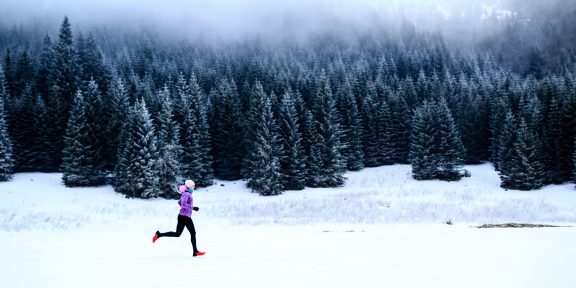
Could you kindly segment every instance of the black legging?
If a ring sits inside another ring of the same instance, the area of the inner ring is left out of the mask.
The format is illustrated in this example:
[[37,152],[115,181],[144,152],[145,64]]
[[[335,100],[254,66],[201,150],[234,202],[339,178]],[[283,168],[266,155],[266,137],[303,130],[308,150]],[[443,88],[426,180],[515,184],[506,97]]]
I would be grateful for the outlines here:
[[191,235],[191,242],[193,247],[193,251],[194,253],[198,252],[198,250],[196,244],[196,233],[195,229],[194,224],[191,218],[186,216],[180,215],[178,215],[178,220],[177,225],[176,232],[174,232],[158,233],[159,237],[177,237],[181,236],[185,226],[187,228]]

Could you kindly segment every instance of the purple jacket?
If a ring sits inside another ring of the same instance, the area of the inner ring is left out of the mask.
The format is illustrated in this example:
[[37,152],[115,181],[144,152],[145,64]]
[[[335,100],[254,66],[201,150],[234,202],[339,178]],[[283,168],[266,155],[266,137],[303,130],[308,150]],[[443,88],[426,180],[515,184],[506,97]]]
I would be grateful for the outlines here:
[[179,214],[190,218],[193,210],[193,198],[190,190],[184,185],[183,185],[179,187],[179,192],[181,193],[181,197],[178,203],[181,206]]

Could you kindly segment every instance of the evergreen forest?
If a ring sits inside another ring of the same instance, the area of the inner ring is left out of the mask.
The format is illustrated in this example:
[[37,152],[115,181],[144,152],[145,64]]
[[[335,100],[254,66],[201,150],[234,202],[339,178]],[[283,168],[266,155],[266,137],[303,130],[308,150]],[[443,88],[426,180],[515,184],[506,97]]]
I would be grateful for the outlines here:
[[[333,33],[318,34],[304,42],[287,39],[269,42],[264,39],[211,43],[163,36],[153,30],[125,33],[96,27],[90,30],[74,29],[74,19],[63,15],[58,29],[47,31],[34,27],[2,25],[0,29],[0,181],[8,181],[17,172],[60,172],[67,187],[112,185],[117,192],[136,198],[178,198],[176,186],[192,178],[200,188],[213,185],[216,180],[244,180],[252,190],[263,195],[277,195],[287,190],[300,190],[306,187],[340,187],[346,182],[345,172],[386,165],[411,164],[413,179],[455,181],[470,175],[463,165],[491,162],[499,173],[502,188],[522,190],[539,189],[545,185],[576,181],[576,25],[573,21],[576,9],[555,7],[531,21],[523,21],[520,17],[500,22],[500,32],[472,43],[456,41],[440,32],[417,29],[408,22],[394,30],[377,28],[346,37]],[[528,40],[538,31],[538,40]]]

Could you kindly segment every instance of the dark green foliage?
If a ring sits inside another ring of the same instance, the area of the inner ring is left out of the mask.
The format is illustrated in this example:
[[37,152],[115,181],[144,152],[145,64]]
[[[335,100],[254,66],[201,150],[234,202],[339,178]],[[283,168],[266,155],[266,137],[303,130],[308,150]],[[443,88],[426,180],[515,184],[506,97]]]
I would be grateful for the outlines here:
[[461,168],[463,163],[464,154],[464,150],[458,130],[455,124],[450,111],[443,98],[437,103],[433,103],[426,101],[415,111],[410,149],[410,159],[412,166],[412,171],[414,179],[421,180],[427,180],[436,179],[448,181],[459,180],[464,174]]
[[80,89],[76,94],[74,103],[69,120],[64,141],[63,160],[62,165],[63,181],[65,185],[70,187],[79,186],[87,186],[100,185],[105,183],[105,177],[103,169],[102,153],[103,141],[104,138],[102,124],[102,100],[96,83],[92,81],[84,93]]
[[42,50],[40,56],[38,69],[35,84],[36,82],[36,90],[38,94],[46,96],[49,95],[51,89],[54,84],[53,80],[54,62],[54,48],[51,39],[49,35],[45,35],[42,44]]
[[35,148],[35,139],[37,135],[34,118],[33,109],[34,105],[34,101],[29,86],[19,98],[13,98],[8,100],[13,105],[7,105],[8,117],[9,133],[13,143],[13,150],[16,166],[15,170],[19,172],[30,171],[36,171],[33,159],[31,156]]
[[346,168],[346,163],[344,158],[341,153],[343,147],[340,140],[340,130],[338,124],[337,114],[331,88],[324,74],[320,79],[318,86],[317,91],[313,100],[312,113],[314,124],[313,126],[315,135],[311,144],[311,154],[308,160],[318,166],[317,169],[312,169],[308,171],[308,184],[313,187],[337,187],[343,185],[345,181],[343,174]]
[[282,153],[281,148],[283,147],[279,141],[278,129],[273,116],[270,98],[264,96],[259,106],[260,111],[255,111],[260,118],[258,122],[262,125],[255,126],[254,133],[255,137],[254,142],[248,156],[251,160],[251,166],[252,172],[248,181],[248,186],[259,193],[264,196],[276,195],[280,194],[283,190],[280,160]]
[[55,54],[54,57],[54,84],[58,87],[60,95],[64,100],[67,106],[72,104],[74,95],[78,86],[80,72],[80,68],[78,64],[78,55],[74,45],[71,27],[68,17],[64,17],[63,21],[60,27],[59,37],[54,49]]
[[104,67],[103,58],[101,54],[97,43],[93,33],[89,33],[88,38],[85,39],[80,36],[77,42],[78,65],[80,73],[80,81],[84,83],[83,86],[87,85],[89,81],[94,80],[103,91],[107,89],[111,78],[108,72]]
[[181,123],[180,132],[180,141],[182,149],[181,165],[183,177],[187,179],[193,179],[198,187],[210,186],[213,182],[213,175],[212,160],[210,152],[211,148],[211,142],[206,110],[206,105],[202,91],[197,82],[195,75],[193,74],[190,79],[188,84],[183,75],[179,75],[176,85],[178,95],[175,102],[178,105],[175,110],[175,119]]
[[[249,179],[253,178],[253,174],[258,172],[254,172],[254,166],[259,159],[256,158],[259,156],[256,150],[257,131],[261,130],[263,125],[266,125],[262,121],[261,117],[262,117],[264,102],[268,98],[261,83],[258,80],[253,87],[248,98],[248,105],[249,109],[246,118],[244,133],[244,140],[247,153],[246,157],[244,157],[242,167],[242,174],[244,179]],[[251,187],[251,181],[248,182],[248,187]]]
[[32,63],[32,60],[29,55],[27,50],[23,50],[18,57],[15,69],[14,77],[14,81],[12,93],[15,95],[20,95],[27,87],[33,83],[35,75],[34,67]]
[[377,96],[374,85],[369,85],[361,105],[360,113],[362,120],[362,144],[364,155],[364,165],[367,167],[374,167],[380,165],[379,154],[380,156],[379,136],[385,136],[379,133],[381,132],[378,128],[385,124],[382,119],[378,119],[378,113],[376,99]]
[[128,197],[145,198],[149,198],[156,197],[162,193],[160,185],[160,177],[158,169],[158,161],[159,153],[157,147],[157,140],[151,118],[144,101],[138,100],[130,111],[122,132],[118,161],[115,170],[116,177],[114,181],[114,187],[117,192],[124,194]]
[[512,181],[509,175],[512,175],[513,171],[513,163],[517,161],[514,144],[516,142],[517,132],[517,126],[518,126],[516,118],[511,111],[507,111],[505,121],[504,119],[502,128],[497,136],[499,145],[498,155],[494,157],[498,160],[495,163],[499,169],[500,176],[503,186],[508,186]]
[[505,188],[523,190],[531,190],[541,188],[544,184],[545,177],[544,170],[544,166],[540,160],[539,153],[541,148],[536,136],[530,129],[524,119],[521,119],[517,131],[510,159],[506,165],[506,169],[501,171],[502,187]]
[[215,177],[226,180],[236,180],[242,178],[241,173],[242,162],[246,152],[244,138],[244,126],[237,93],[234,83],[224,79],[212,93],[212,98],[210,118],[211,132],[214,161],[214,173]]
[[156,168],[158,172],[159,181],[158,185],[160,192],[159,196],[166,198],[177,198],[178,194],[177,190],[179,181],[181,184],[181,166],[180,159],[182,152],[182,148],[179,141],[179,127],[173,119],[173,112],[170,93],[166,85],[162,90],[158,91],[158,97],[161,103],[161,107],[157,114],[152,116],[157,137],[158,160],[157,158]]
[[6,181],[11,179],[14,171],[14,163],[12,145],[12,141],[9,136],[7,129],[6,115],[4,107],[4,101],[7,97],[7,92],[5,88],[5,83],[4,74],[2,66],[0,66],[0,181]]
[[117,76],[112,78],[108,91],[109,92],[103,95],[103,102],[106,103],[103,107],[102,113],[107,120],[103,126],[105,138],[104,136],[102,149],[103,161],[103,168],[107,171],[112,171],[117,163],[118,149],[120,141],[120,136],[128,114],[130,105],[128,101],[128,95],[123,80]]
[[[573,153],[573,158],[572,156],[573,164],[575,167],[576,165],[576,149]],[[576,183],[576,169],[574,169],[573,172],[573,182]],[[576,146],[576,138],[575,136],[574,142],[574,146]]]
[[355,171],[361,170],[364,166],[364,154],[362,150],[362,129],[360,116],[357,103],[350,84],[346,82],[343,88],[339,91],[337,101],[337,108],[340,121],[341,136],[341,140],[343,144],[342,156],[345,158],[348,170]]
[[279,134],[281,140],[283,153],[280,159],[280,164],[282,176],[282,184],[285,190],[301,190],[305,188],[306,168],[306,156],[304,148],[302,144],[302,135],[298,121],[301,117],[297,112],[294,96],[291,92],[286,92],[282,98],[280,109],[280,113],[278,117]]

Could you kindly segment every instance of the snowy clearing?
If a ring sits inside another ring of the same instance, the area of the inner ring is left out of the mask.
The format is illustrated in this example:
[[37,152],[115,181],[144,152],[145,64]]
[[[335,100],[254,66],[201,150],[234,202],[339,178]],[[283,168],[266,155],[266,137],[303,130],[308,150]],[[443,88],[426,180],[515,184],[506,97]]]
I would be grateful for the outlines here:
[[[111,187],[83,188],[65,188],[61,183],[59,174],[18,173],[13,181],[0,184],[0,287],[202,287],[576,287],[576,276],[571,265],[576,259],[576,191],[573,184],[548,186],[538,191],[505,191],[499,187],[499,179],[490,164],[466,167],[473,175],[459,182],[415,181],[410,178],[410,166],[402,165],[373,168],[347,174],[347,185],[337,189],[307,189],[303,191],[290,191],[276,197],[261,197],[245,188],[242,181],[230,182],[218,181],[217,185],[197,190],[193,197],[200,210],[193,215],[200,250],[208,252],[203,258],[193,258],[187,230],[180,238],[162,238],[152,245],[151,238],[155,230],[167,231],[175,229],[178,206],[175,200],[154,199],[150,200],[127,199],[113,191]],[[477,229],[473,225],[511,223],[550,224],[569,227]],[[454,225],[442,224],[450,220]]]

